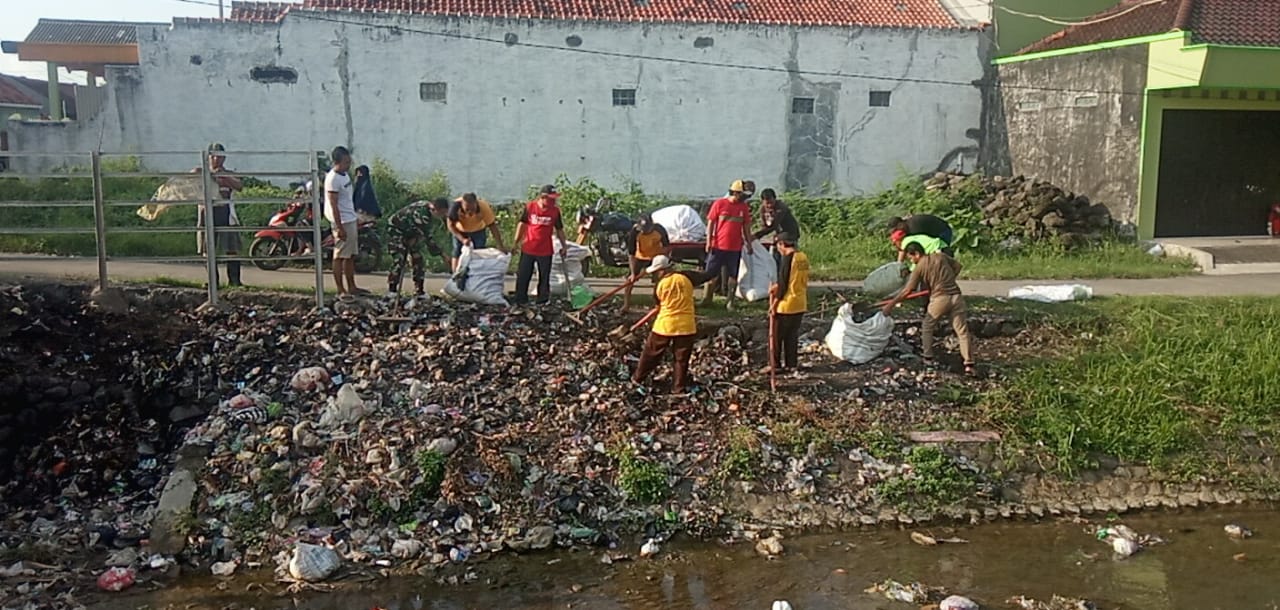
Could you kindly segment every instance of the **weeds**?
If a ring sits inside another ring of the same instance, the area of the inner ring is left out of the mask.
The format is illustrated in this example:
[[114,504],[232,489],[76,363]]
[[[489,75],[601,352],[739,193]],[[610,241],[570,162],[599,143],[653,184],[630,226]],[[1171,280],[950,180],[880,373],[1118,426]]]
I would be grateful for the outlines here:
[[723,476],[740,480],[749,480],[755,478],[759,457],[760,443],[751,429],[743,427],[736,427],[731,431],[727,442],[728,447],[721,465],[721,472]]
[[613,455],[618,461],[619,472],[618,477],[618,484],[628,498],[640,504],[654,504],[666,497],[669,491],[666,470],[661,464],[639,457],[628,446],[613,451]]
[[1108,319],[1098,340],[1078,339],[1059,353],[1028,364],[1001,388],[985,396],[982,406],[1011,436],[1054,456],[1058,470],[1070,473],[1093,464],[1090,455],[1101,454],[1176,470],[1179,456],[1204,450],[1207,437],[1234,438],[1243,426],[1261,433],[1276,432],[1275,405],[1280,404],[1280,358],[1275,358],[1275,346],[1280,336],[1280,300],[1261,298],[1176,299],[1172,298],[1124,298],[1097,302],[1089,307]]
[[874,457],[881,460],[896,459],[902,456],[902,441],[890,431],[880,427],[873,427],[859,435],[858,443]]
[[972,474],[957,467],[951,458],[935,445],[917,445],[907,454],[906,462],[911,468],[909,474],[884,481],[876,489],[876,495],[882,501],[904,508],[914,507],[933,509],[963,501],[973,494],[976,488],[976,482]]

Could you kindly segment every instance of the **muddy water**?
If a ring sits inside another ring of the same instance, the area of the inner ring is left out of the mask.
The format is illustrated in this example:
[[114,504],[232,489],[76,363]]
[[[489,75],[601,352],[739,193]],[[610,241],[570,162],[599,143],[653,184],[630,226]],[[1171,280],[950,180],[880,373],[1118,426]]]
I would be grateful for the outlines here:
[[[937,535],[964,537],[970,543],[924,547],[909,542],[909,531],[883,530],[804,536],[786,540],[786,556],[770,561],[757,557],[749,545],[720,546],[713,543],[667,544],[658,559],[602,565],[598,553],[581,552],[502,558],[474,566],[479,580],[467,585],[446,588],[425,580],[394,580],[343,593],[308,594],[298,598],[237,595],[194,584],[132,599],[116,608],[219,608],[235,602],[241,608],[339,610],[380,607],[389,610],[454,610],[492,608],[541,610],[554,608],[625,609],[768,609],[773,600],[787,599],[796,610],[913,608],[864,593],[863,588],[882,579],[917,580],[974,598],[986,608],[1008,608],[1004,600],[1017,594],[1047,599],[1055,593],[1094,600],[1101,609],[1159,609],[1232,610],[1280,608],[1280,516],[1268,509],[1142,515],[1121,521],[1142,533],[1156,533],[1170,541],[1121,562],[1113,559],[1107,546],[1090,538],[1082,523],[1005,523],[966,528],[922,528]],[[1258,535],[1246,541],[1228,540],[1221,528],[1230,521],[1250,526]]]

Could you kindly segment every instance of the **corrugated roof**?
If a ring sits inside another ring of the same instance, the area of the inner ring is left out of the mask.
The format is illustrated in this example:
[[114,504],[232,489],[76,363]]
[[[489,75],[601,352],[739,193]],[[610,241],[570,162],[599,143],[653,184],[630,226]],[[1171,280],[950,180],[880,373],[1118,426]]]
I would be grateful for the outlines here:
[[739,23],[917,28],[964,28],[943,6],[940,0],[305,0],[299,4],[256,2],[242,2],[239,14],[233,9],[233,16],[248,21],[277,21],[292,8],[322,11],[339,11],[554,20],[639,22]]
[[1188,31],[1195,43],[1280,47],[1280,0],[1124,0],[1117,5],[1021,49],[1017,54],[1023,54],[1062,49],[1175,31]]
[[168,25],[163,24],[136,22],[122,22],[46,19],[38,19],[36,27],[29,33],[24,42],[33,43],[102,44],[137,44],[136,26],[141,25]]

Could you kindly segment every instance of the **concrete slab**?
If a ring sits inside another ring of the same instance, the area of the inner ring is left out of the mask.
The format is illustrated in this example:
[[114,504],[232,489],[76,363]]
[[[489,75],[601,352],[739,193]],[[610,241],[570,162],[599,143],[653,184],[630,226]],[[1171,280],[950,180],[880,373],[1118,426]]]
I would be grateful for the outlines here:
[[1158,240],[1168,255],[1188,257],[1195,261],[1198,267],[1208,275],[1228,275],[1280,273],[1280,240],[1266,236],[1241,236],[1237,237],[1174,238]]

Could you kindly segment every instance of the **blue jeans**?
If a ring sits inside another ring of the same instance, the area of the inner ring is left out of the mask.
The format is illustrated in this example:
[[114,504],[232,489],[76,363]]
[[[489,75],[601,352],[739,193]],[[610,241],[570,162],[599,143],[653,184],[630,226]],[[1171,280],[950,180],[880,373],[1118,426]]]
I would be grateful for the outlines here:
[[[487,247],[487,236],[488,234],[486,228],[481,230],[465,234],[471,239],[473,249],[482,249]],[[463,244],[456,236],[452,238],[453,244],[453,255],[455,258],[460,256],[463,248]]]

